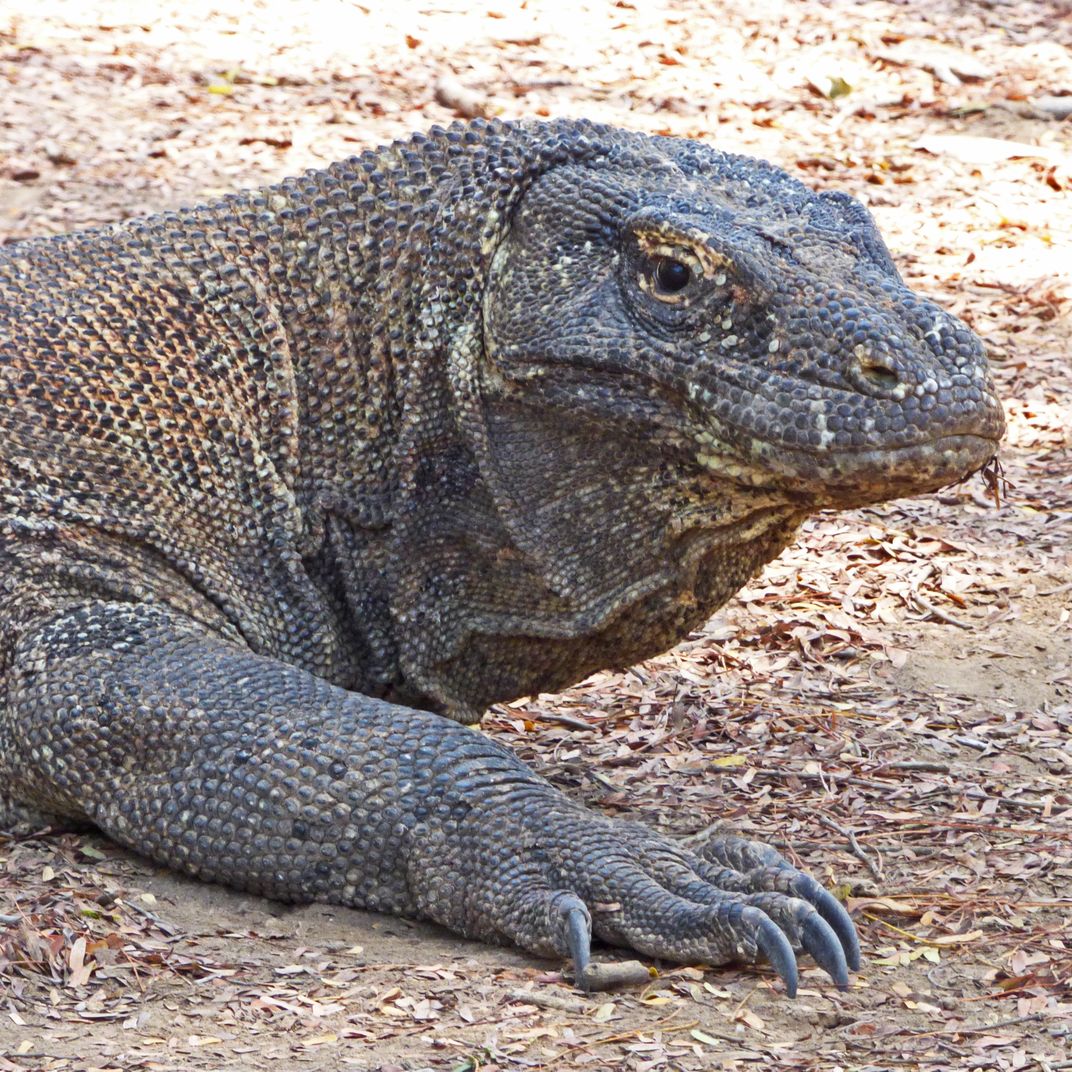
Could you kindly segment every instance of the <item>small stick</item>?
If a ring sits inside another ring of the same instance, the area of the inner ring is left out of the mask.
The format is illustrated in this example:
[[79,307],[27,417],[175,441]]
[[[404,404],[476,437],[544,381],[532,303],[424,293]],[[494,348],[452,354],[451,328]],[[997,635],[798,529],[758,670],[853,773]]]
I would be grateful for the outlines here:
[[817,820],[824,826],[838,833],[846,838],[850,850],[865,866],[876,883],[882,883],[881,874],[859,844],[854,833],[822,814],[817,814]]
[[603,991],[616,988],[643,985],[651,982],[654,976],[647,966],[635,960],[621,962],[589,963],[584,970],[583,978],[575,980],[577,985],[588,991]]
[[[1072,582],[1066,582],[1045,591],[1038,592],[1038,597],[1048,597],[1065,592],[1072,589]],[[1054,1068],[1058,1066],[1050,1066]]]
[[884,762],[872,770],[873,774],[885,769],[902,771],[917,772],[950,773],[950,765],[946,763],[930,761],[913,760]]
[[591,732],[596,728],[592,725],[577,717],[563,713],[548,711],[541,711],[535,712],[530,710],[522,713],[522,717],[535,721],[558,723],[573,729]]
[[918,607],[930,615],[946,623],[965,630],[971,630],[973,626],[963,622],[932,604],[918,592],[914,592],[911,597]]
[[542,1008],[579,1014],[586,1014],[589,1010],[589,1006],[583,1001],[574,997],[562,995],[545,991],[533,991],[522,989],[512,989],[506,994],[509,1000],[532,1005]]

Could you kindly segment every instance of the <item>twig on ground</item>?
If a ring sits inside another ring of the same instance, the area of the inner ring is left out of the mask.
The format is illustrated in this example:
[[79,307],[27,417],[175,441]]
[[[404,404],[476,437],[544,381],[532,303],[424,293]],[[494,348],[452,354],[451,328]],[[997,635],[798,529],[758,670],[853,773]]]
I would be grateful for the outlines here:
[[651,982],[653,976],[651,970],[641,962],[634,960],[619,962],[590,963],[584,970],[583,980],[578,979],[576,984],[590,991],[602,991],[622,987],[643,985]]
[[878,773],[883,770],[892,770],[914,772],[943,773],[948,774],[951,769],[949,763],[915,760],[884,762],[872,770],[872,774]]
[[591,1006],[583,1000],[570,996],[544,991],[533,991],[517,988],[507,992],[507,999],[543,1008],[579,1014],[584,1014],[588,1012]]
[[591,724],[574,716],[559,712],[552,711],[527,709],[523,717],[534,721],[556,723],[578,730],[591,732],[596,728]]
[[873,879],[878,883],[882,883],[882,875],[878,869],[859,844],[853,831],[842,826],[826,816],[820,814],[816,817],[821,824],[846,838],[850,850],[865,866]]
[[913,592],[911,597],[918,607],[929,615],[946,623],[965,630],[971,630],[973,626],[964,622],[935,606],[918,592]]

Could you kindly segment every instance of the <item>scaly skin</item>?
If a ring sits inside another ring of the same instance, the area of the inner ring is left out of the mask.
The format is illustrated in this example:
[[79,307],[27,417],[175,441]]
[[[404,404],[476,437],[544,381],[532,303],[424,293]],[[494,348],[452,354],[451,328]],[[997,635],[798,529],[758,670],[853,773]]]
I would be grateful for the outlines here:
[[591,934],[651,956],[712,963],[768,957],[795,991],[795,952],[809,950],[841,986],[860,959],[851,921],[829,894],[762,845],[718,838],[694,854],[640,827],[587,813],[467,723],[493,702],[563,687],[608,664],[626,664],[666,649],[702,621],[786,545],[809,512],[937,489],[987,463],[1004,428],[979,341],[959,322],[904,288],[866,211],[843,195],[816,195],[771,166],[690,143],[565,122],[454,126],[219,204],[0,250],[0,774],[0,815],[11,825],[87,819],[125,845],[191,874],[289,901],[323,900],[430,918],[467,935],[573,958],[583,983]]

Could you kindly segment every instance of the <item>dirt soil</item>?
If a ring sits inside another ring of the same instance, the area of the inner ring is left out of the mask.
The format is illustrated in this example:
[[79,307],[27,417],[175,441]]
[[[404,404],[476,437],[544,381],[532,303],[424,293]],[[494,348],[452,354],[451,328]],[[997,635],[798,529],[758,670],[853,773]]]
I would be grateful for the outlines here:
[[580,800],[683,837],[723,820],[778,844],[847,900],[861,931],[867,961],[844,994],[810,966],[794,1003],[768,970],[659,966],[648,986],[587,998],[562,981],[559,964],[465,942],[432,927],[330,907],[290,908],[175,877],[92,834],[51,833],[0,845],[0,1070],[529,1069],[1072,1069],[1072,248],[1072,5],[1040,2],[590,2],[355,3],[260,0],[220,10],[203,0],[82,3],[6,0],[0,5],[0,241],[94,225],[277,179],[462,113],[510,116],[582,115],[652,132],[678,133],[773,160],[817,187],[846,188],[869,203],[908,281],[966,318],[988,343],[1010,419],[1001,502],[979,481],[930,498],[814,520],[797,543],[706,627],[665,657],[629,671],[600,674],[569,692],[493,709],[484,724]]

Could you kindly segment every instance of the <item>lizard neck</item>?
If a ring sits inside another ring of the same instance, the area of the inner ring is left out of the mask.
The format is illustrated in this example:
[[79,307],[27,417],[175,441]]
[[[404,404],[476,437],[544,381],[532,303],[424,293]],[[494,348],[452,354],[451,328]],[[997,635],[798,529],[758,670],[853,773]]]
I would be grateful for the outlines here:
[[[288,396],[296,429],[277,468],[287,472],[302,530],[295,541],[309,575],[351,639],[357,683],[367,691],[404,693],[414,657],[400,650],[399,635],[414,632],[410,616],[441,602],[430,578],[458,576],[460,565],[507,546],[508,536],[494,530],[495,507],[481,487],[479,471],[458,427],[448,376],[448,354],[457,334],[480,323],[485,275],[503,226],[527,182],[560,159],[597,151],[569,140],[491,123],[481,129],[436,131],[252,194],[258,232],[268,236],[258,272],[271,296],[272,313],[285,334],[286,368],[270,377],[272,391]],[[461,548],[473,531],[483,531],[484,549]]]
[[[727,569],[717,539],[672,536],[674,505],[652,500],[651,475],[639,461],[612,484],[600,460],[630,459],[636,445],[610,436],[569,448],[555,413],[498,422],[484,407],[482,298],[500,234],[528,182],[559,160],[598,153],[597,141],[558,145],[545,131],[539,141],[491,136],[466,143],[457,129],[421,142],[400,144],[276,186],[257,195],[271,217],[266,271],[289,352],[289,383],[276,376],[275,390],[293,393],[297,437],[290,481],[302,523],[299,549],[309,577],[345,621],[353,686],[382,695],[399,695],[468,721],[497,700],[569,684],[614,659],[636,660],[666,648],[709,613],[788,540],[797,521],[780,508],[757,519],[753,556],[738,555]],[[610,555],[591,537],[610,528],[619,535]],[[503,470],[511,445],[524,447]]]

